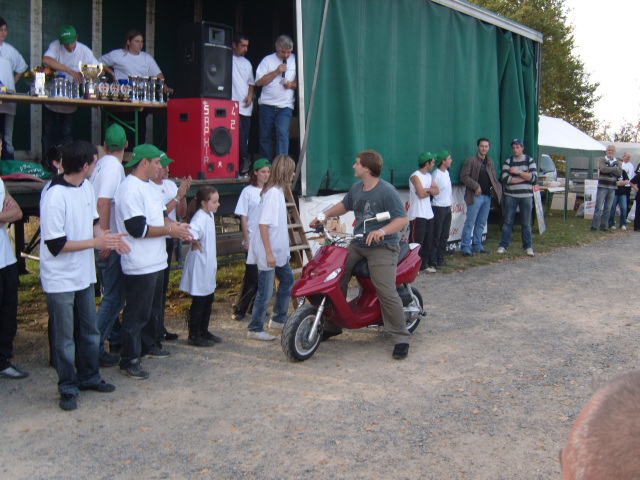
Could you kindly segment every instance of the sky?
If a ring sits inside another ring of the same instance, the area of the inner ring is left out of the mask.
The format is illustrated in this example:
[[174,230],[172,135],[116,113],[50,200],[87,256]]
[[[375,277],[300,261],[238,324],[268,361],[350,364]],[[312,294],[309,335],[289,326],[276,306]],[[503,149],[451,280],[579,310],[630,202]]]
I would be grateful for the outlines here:
[[640,60],[637,49],[638,37],[637,20],[640,13],[640,2],[633,0],[565,0],[565,6],[569,9],[567,19],[574,27],[574,42],[576,47],[573,53],[583,61],[587,72],[591,73],[590,82],[600,82],[600,87],[595,93],[603,98],[595,104],[594,112],[598,120],[609,123],[615,132],[626,121],[636,124],[640,119]]

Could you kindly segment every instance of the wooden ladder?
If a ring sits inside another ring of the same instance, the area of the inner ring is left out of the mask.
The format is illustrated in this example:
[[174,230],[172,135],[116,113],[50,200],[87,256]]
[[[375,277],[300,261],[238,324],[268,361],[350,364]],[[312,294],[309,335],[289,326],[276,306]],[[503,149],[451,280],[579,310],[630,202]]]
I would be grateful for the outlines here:
[[288,230],[290,241],[290,249],[291,255],[297,262],[300,267],[293,269],[294,275],[300,275],[304,261],[303,255],[306,255],[307,260],[312,260],[312,252],[307,238],[305,232],[304,226],[301,221],[297,206],[291,190],[287,186],[284,190],[286,202],[288,226]]

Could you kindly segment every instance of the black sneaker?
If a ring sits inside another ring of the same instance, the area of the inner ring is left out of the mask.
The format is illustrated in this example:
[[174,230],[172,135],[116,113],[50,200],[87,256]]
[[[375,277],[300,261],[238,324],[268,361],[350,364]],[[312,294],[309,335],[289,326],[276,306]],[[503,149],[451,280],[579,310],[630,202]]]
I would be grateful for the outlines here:
[[107,368],[112,367],[118,364],[119,360],[120,359],[116,356],[105,352],[99,355],[99,366],[103,368]]
[[146,379],[149,377],[149,373],[144,370],[138,362],[134,364],[130,364],[126,366],[120,368],[121,373],[134,379]]
[[27,372],[23,371],[11,364],[10,364],[5,368],[0,371],[0,376],[12,379],[22,379],[28,377],[29,374]]
[[215,343],[222,343],[222,338],[211,333],[212,332],[206,331],[208,332],[201,333],[201,337],[207,340],[211,341]]
[[69,411],[77,409],[77,396],[73,394],[61,394],[61,398],[59,404],[59,405],[62,410]]
[[321,337],[321,342],[325,341],[332,337],[339,335],[343,332],[341,331],[331,331],[323,330]]
[[101,393],[109,393],[115,391],[115,386],[107,383],[103,380],[99,383],[94,385],[87,386],[83,385],[78,386],[79,390],[83,391],[90,390],[95,391]]
[[152,347],[152,348],[142,355],[142,358],[165,358],[170,356],[170,352],[162,350],[162,349],[156,347]]
[[179,337],[180,336],[176,333],[171,333],[167,331],[163,336],[163,339],[169,341],[174,341],[178,339]]
[[187,341],[188,345],[199,347],[212,347],[216,344],[213,341],[199,336],[200,337],[189,337]]
[[394,346],[394,351],[393,349],[392,357],[399,360],[407,358],[409,349],[409,344],[407,343],[399,343]]
[[232,319],[238,321],[240,321],[244,319],[245,318],[245,314],[241,313],[235,313],[232,315]]

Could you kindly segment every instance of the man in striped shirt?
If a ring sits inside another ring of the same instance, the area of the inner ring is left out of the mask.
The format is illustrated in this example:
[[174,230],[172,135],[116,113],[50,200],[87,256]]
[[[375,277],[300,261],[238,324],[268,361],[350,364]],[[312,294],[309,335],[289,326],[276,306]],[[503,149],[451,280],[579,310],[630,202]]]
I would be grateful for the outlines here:
[[503,194],[504,216],[502,230],[502,236],[497,253],[505,253],[510,244],[516,211],[519,207],[522,232],[523,247],[529,256],[535,256],[532,244],[532,228],[531,224],[533,201],[533,186],[537,180],[537,167],[533,158],[523,153],[524,145],[522,139],[514,139],[511,144],[513,155],[504,162],[502,169],[501,179],[504,185]]
[[596,231],[599,229],[603,231],[608,231],[608,225],[609,214],[613,203],[617,188],[617,180],[622,174],[622,170],[616,157],[615,158],[616,147],[610,144],[606,150],[606,156],[598,159],[598,168],[599,172],[597,193],[596,200],[596,206],[592,222],[591,231]]

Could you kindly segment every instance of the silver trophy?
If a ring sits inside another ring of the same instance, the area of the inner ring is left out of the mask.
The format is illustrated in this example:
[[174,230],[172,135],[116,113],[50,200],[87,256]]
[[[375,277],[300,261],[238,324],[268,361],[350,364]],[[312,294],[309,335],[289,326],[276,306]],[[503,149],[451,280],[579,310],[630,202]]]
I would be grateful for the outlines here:
[[85,79],[85,86],[84,99],[97,99],[98,96],[97,91],[97,85],[96,80],[102,73],[104,69],[102,64],[96,65],[90,65],[79,62],[79,70],[83,75]]

